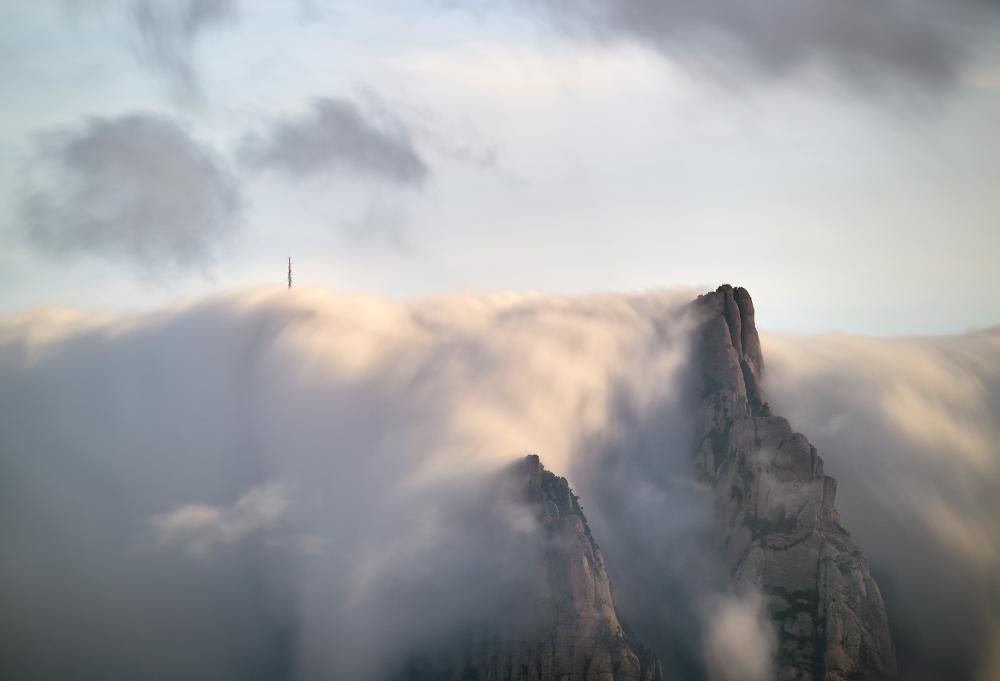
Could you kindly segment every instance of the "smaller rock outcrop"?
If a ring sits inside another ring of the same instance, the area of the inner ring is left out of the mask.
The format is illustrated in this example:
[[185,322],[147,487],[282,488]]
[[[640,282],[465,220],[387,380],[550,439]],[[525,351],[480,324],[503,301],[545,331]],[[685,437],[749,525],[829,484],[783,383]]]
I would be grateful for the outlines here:
[[537,523],[529,540],[541,559],[532,581],[510,606],[517,618],[506,619],[494,629],[474,634],[458,651],[409,669],[405,675],[409,681],[417,678],[438,681],[662,681],[662,671],[654,654],[628,637],[616,613],[612,590],[601,552],[593,538],[584,514],[566,479],[545,470],[538,456],[530,455],[510,467],[502,484],[517,497],[511,501],[528,509]]

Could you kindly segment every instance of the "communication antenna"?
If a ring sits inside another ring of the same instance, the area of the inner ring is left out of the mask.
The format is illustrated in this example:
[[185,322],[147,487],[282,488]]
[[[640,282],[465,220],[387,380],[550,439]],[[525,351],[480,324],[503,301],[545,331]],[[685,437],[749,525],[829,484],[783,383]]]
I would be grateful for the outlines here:
[[292,287],[292,266],[291,259],[289,256],[288,261],[288,289],[290,290]]

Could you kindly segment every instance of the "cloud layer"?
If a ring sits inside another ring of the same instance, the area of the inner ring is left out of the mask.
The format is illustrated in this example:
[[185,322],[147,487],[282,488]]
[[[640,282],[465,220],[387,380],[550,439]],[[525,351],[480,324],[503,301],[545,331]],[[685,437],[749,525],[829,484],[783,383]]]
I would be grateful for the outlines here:
[[977,29],[996,25],[996,8],[977,0],[964,0],[944,6],[929,0],[898,0],[840,3],[827,0],[770,0],[748,3],[737,0],[694,2],[687,0],[588,0],[584,2],[565,2],[561,0],[527,0],[520,5],[543,10],[557,25],[575,34],[589,35],[600,39],[637,41],[704,71],[731,78],[749,73],[778,78],[802,69],[819,67],[853,83],[867,87],[900,84],[935,88],[954,83],[963,64],[987,34]]
[[77,127],[39,135],[21,203],[21,217],[31,243],[41,251],[59,256],[94,254],[124,259],[141,268],[158,272],[173,267],[202,266],[210,260],[218,244],[238,231],[242,202],[238,186],[221,161],[171,119],[149,114],[133,114],[112,118],[94,118]]
[[[806,70],[868,90],[938,90],[958,84],[964,68],[978,58],[1000,31],[1000,12],[992,0],[960,0],[944,5],[933,0],[865,0],[846,4],[825,0],[768,0],[752,3],[730,0],[699,2],[691,0],[516,0],[509,5],[514,10],[545,21],[572,36],[609,42],[627,41],[642,44],[703,73],[731,82],[752,83],[755,78],[780,79]],[[137,52],[141,60],[166,78],[179,101],[196,102],[202,95],[193,56],[198,42],[212,30],[235,22],[241,12],[238,0],[120,0],[117,4],[128,13],[138,36]],[[64,4],[77,10],[85,6],[103,6],[111,0],[86,3],[64,0]],[[464,0],[458,4],[482,13],[486,6],[478,0]],[[314,18],[322,14],[303,5],[304,16]],[[427,3],[427,11],[435,10],[434,3]]]
[[[427,649],[497,612],[534,564],[519,542],[524,516],[495,496],[494,471],[530,451],[544,452],[547,466],[565,472],[576,442],[608,425],[613,392],[627,392],[639,406],[683,363],[683,324],[675,320],[681,296],[562,298],[523,296],[459,298],[405,304],[304,290],[246,292],[140,317],[103,319],[56,312],[6,319],[0,328],[0,411],[3,544],[0,559],[0,594],[14,617],[1,617],[3,657],[21,678],[67,671],[111,679],[141,674],[153,678],[380,678],[413,649]],[[55,639],[75,642],[57,657],[45,654]],[[623,357],[647,359],[632,366]]]
[[[623,620],[677,672],[717,680],[767,678],[773,641],[753,594],[732,594],[714,545],[712,497],[692,475],[690,462],[688,293],[575,297],[509,295],[398,302],[318,291],[257,289],[139,315],[105,317],[45,310],[0,320],[0,600],[0,653],[17,677],[81,674],[102,678],[378,678],[392,672],[411,650],[429,648],[484,621],[521,588],[534,564],[522,541],[525,516],[497,492],[496,471],[531,450],[575,487],[606,558]],[[763,336],[772,406],[812,439],[840,484],[839,508],[885,592],[906,678],[987,680],[998,656],[996,499],[1000,497],[998,334],[994,331],[934,341]]]

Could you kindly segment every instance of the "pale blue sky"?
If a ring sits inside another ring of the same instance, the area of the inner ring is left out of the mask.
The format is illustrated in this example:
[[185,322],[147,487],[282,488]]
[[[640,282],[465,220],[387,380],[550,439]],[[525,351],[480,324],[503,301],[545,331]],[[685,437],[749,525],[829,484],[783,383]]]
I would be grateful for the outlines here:
[[[605,41],[564,27],[521,1],[484,12],[435,1],[369,3],[232,2],[233,13],[176,48],[196,76],[200,95],[180,89],[170,71],[152,60],[149,39],[134,25],[135,7],[154,0],[22,3],[4,0],[0,36],[0,98],[0,313],[53,304],[101,310],[146,307],[223,288],[283,280],[285,256],[294,257],[297,282],[400,296],[507,289],[567,292],[740,284],[752,290],[764,328],[894,334],[944,333],[1000,323],[1000,132],[1000,57],[971,43],[948,83],[925,84],[891,71],[877,83],[853,82],[824,67],[824,54],[773,74],[727,55],[714,60],[659,45],[623,33]],[[211,245],[214,256],[189,266],[146,268],[119,254],[82,249],[53,254],[25,236],[24,206],[27,177],[58,197],[57,181],[36,168],[40,133],[82,134],[90,117],[117,119],[137,112],[177,123],[237,183],[244,200],[235,228]],[[318,97],[351,101],[365,114],[397,123],[428,171],[422,182],[401,182],[350,169],[301,175],[248,169],[238,153],[249,132],[264,135],[276,121],[301,120]]]

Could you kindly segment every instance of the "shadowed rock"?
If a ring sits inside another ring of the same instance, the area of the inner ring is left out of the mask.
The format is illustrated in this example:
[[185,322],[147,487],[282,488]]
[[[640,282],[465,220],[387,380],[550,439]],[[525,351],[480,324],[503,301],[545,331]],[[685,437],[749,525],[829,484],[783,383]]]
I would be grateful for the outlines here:
[[531,584],[510,603],[509,611],[490,631],[476,632],[454,651],[444,655],[413,660],[400,677],[408,680],[461,681],[661,681],[662,675],[656,656],[629,636],[619,621],[605,564],[579,504],[566,479],[545,470],[537,455],[530,455],[508,468],[499,486],[530,513],[535,523],[527,540],[539,552],[540,562]]

